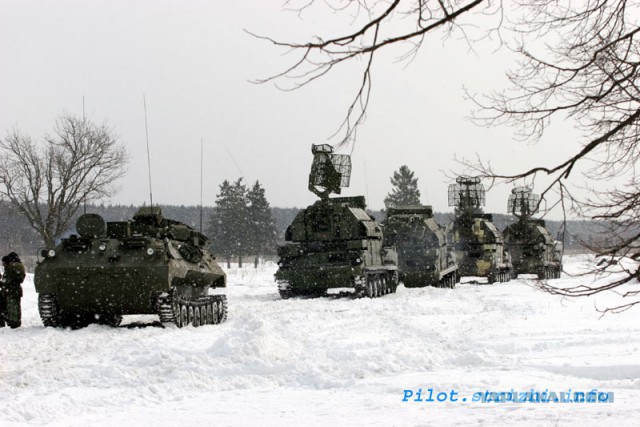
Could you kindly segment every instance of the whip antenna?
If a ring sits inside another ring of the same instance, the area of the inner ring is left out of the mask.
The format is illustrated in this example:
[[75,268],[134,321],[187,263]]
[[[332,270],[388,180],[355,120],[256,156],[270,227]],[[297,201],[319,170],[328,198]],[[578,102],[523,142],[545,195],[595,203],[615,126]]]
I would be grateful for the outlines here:
[[147,117],[146,97],[143,93],[144,114],[145,118],[145,125],[146,143],[148,162],[148,175],[150,198],[150,206],[153,207],[152,194],[151,171],[150,151],[149,146],[148,128]]
[[228,146],[224,146],[225,149],[227,153],[236,167],[242,177],[244,177],[244,173],[242,171],[240,167],[231,153],[227,147]]
[[366,161],[366,157],[363,156],[364,169],[365,181],[365,188],[366,200],[369,201],[368,184],[367,168]]

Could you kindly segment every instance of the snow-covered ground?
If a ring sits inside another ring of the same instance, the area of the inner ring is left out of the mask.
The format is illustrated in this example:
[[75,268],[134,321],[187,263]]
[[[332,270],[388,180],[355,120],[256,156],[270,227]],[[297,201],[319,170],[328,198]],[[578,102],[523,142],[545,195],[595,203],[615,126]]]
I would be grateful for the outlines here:
[[[113,328],[95,325],[77,331],[44,328],[39,319],[32,277],[24,283],[23,327],[16,330],[0,329],[0,426],[36,425],[93,426],[131,425],[168,426],[181,425],[468,425],[631,425],[640,419],[640,306],[620,314],[601,316],[593,306],[612,302],[610,294],[595,298],[566,299],[537,290],[534,280],[521,279],[490,285],[464,283],[453,289],[398,289],[397,293],[377,299],[328,298],[280,300],[273,280],[274,264],[258,268],[232,269],[228,271],[229,320],[224,324],[197,328],[156,327],[153,316],[127,316],[124,323],[147,323],[147,327]],[[614,403],[504,403],[473,401],[474,393],[522,391],[540,392],[592,391],[614,392]],[[589,257],[565,258],[565,270],[576,274],[593,264]],[[415,402],[419,388],[425,401],[429,390],[447,393],[447,402]],[[571,277],[566,274],[555,283],[567,285],[593,282],[593,275]],[[411,399],[403,401],[406,389],[414,391]]]

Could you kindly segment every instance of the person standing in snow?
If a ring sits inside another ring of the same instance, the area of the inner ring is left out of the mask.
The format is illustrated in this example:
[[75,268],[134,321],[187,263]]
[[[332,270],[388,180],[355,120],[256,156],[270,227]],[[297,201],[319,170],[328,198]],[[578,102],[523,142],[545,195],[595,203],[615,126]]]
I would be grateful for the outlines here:
[[3,292],[2,291],[2,273],[0,273],[0,327],[2,327],[6,326],[6,322],[3,314],[6,310],[6,297],[5,297]]
[[23,294],[21,285],[25,277],[25,271],[19,257],[15,252],[12,252],[2,258],[4,270],[4,275],[0,281],[0,327],[7,325],[15,329],[21,325],[21,298]]

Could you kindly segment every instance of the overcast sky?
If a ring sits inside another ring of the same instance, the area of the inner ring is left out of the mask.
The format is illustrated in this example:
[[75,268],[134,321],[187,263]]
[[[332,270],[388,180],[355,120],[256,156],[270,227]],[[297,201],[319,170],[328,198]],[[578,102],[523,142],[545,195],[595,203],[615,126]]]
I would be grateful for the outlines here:
[[[142,204],[149,199],[143,96],[146,96],[154,203],[196,205],[200,203],[200,144],[204,141],[204,205],[213,205],[222,180],[242,177],[250,183],[260,180],[272,206],[303,207],[317,199],[307,188],[312,143],[325,143],[338,126],[362,76],[356,73],[359,64],[343,67],[329,77],[299,91],[284,93],[271,84],[256,85],[249,82],[283,70],[293,59],[265,42],[249,36],[244,30],[288,40],[302,41],[299,35],[330,27],[331,20],[314,18],[312,10],[301,17],[282,9],[283,0],[203,1],[58,0],[54,1],[0,0],[0,133],[14,127],[38,139],[51,130],[56,117],[64,111],[80,115],[84,113],[96,123],[107,122],[127,147],[131,160],[119,194],[104,203]],[[386,51],[375,61],[369,112],[354,149],[351,186],[342,195],[365,195],[371,208],[380,209],[390,188],[389,177],[404,163],[417,173],[423,203],[433,205],[436,211],[453,211],[447,204],[448,171],[461,169],[453,156],[472,158],[477,154],[508,173],[565,155],[577,146],[569,127],[561,124],[538,145],[527,145],[514,141],[511,129],[481,129],[466,119],[474,105],[464,99],[463,86],[475,93],[502,85],[512,57],[487,45],[472,54],[462,42],[443,42],[438,34],[425,40],[426,45],[411,63],[395,61],[400,52]],[[505,213],[509,188],[501,186],[488,192],[486,212]]]

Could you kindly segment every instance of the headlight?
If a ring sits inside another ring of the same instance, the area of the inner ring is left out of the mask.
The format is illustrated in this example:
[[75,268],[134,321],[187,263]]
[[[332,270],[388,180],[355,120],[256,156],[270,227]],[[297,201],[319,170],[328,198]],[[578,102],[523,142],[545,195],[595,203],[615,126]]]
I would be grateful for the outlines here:
[[155,252],[153,248],[148,248],[146,251],[147,255],[152,256]]
[[98,247],[100,251],[105,251],[106,249],[107,248],[105,243],[101,243]]
[[282,262],[278,262],[278,266],[281,267],[285,266],[284,265],[284,263]]
[[52,249],[47,252],[47,256],[51,258],[55,257],[56,253],[55,250]]

